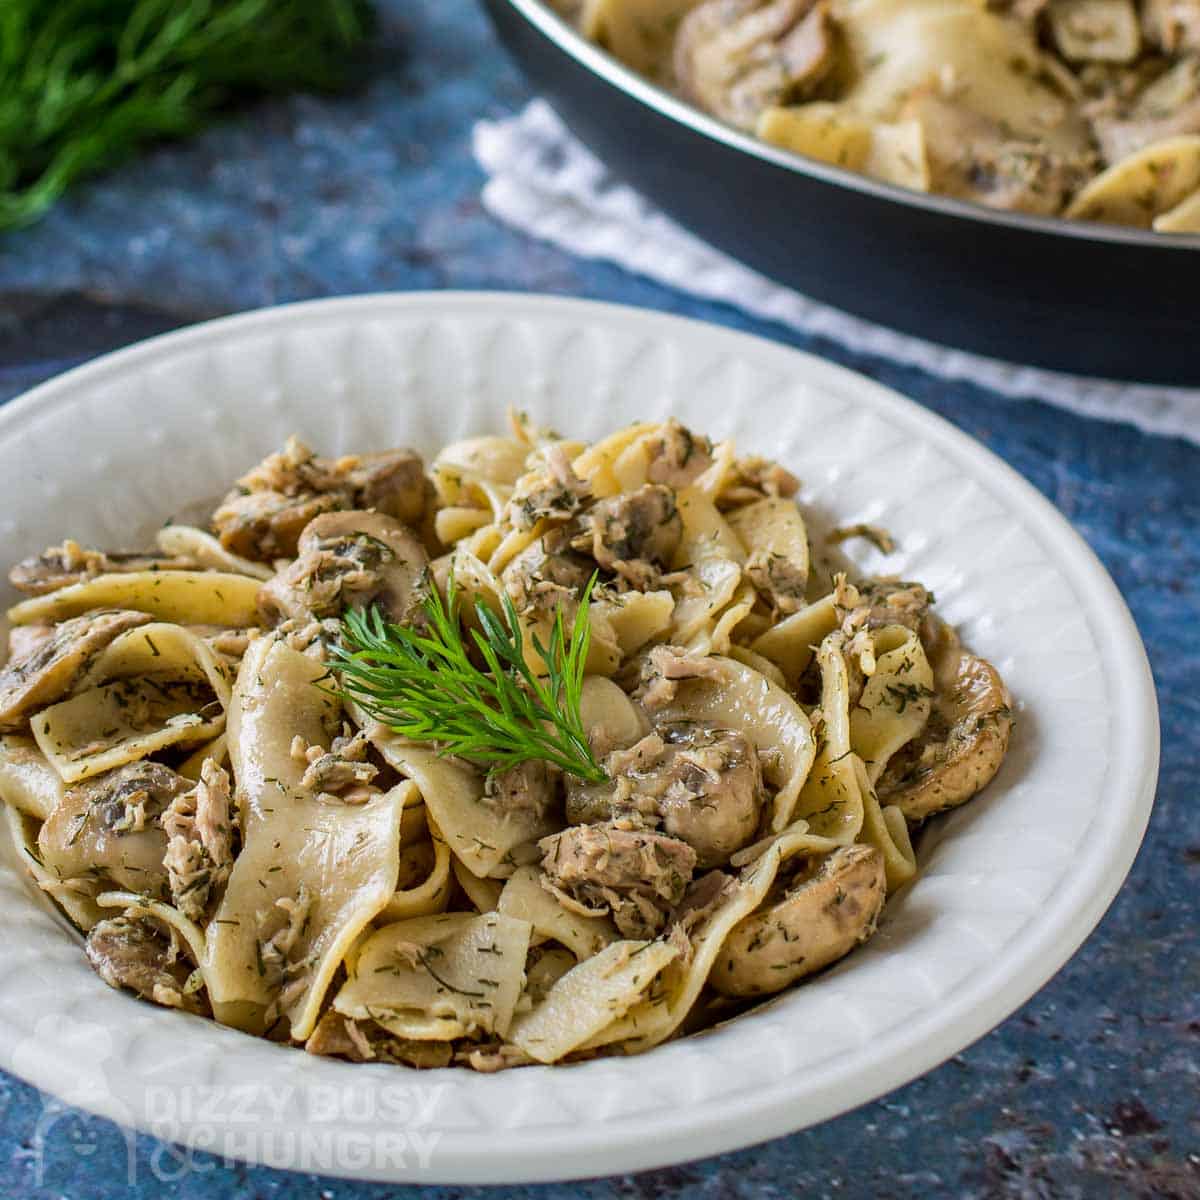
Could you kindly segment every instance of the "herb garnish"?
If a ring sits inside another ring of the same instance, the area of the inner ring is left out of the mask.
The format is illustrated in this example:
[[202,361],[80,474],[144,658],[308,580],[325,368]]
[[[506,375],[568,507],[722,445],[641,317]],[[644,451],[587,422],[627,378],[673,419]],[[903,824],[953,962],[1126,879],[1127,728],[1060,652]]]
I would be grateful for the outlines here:
[[[334,647],[344,690],[370,715],[410,740],[437,743],[442,753],[460,757],[495,774],[529,761],[544,760],[589,783],[606,782],[607,776],[592,754],[582,722],[580,707],[582,685],[590,638],[588,606],[596,575],[583,590],[569,640],[561,608],[556,612],[548,648],[534,633],[533,646],[544,662],[547,676],[539,679],[526,662],[523,630],[511,597],[502,595],[503,619],[478,599],[473,606],[480,629],[470,629],[470,643],[464,638],[459,619],[459,592],[451,574],[444,603],[436,587],[431,587],[423,605],[427,625],[422,629],[388,623],[375,606],[365,613],[348,611],[343,618],[341,644]],[[485,670],[470,659],[472,646],[483,659]]]
[[351,51],[363,45],[372,22],[367,0],[206,0],[202,4],[163,0],[4,0],[0,5],[0,231],[36,220],[75,179],[121,162],[141,146],[191,133],[210,121],[229,103],[253,95],[309,88],[338,89],[354,79]]

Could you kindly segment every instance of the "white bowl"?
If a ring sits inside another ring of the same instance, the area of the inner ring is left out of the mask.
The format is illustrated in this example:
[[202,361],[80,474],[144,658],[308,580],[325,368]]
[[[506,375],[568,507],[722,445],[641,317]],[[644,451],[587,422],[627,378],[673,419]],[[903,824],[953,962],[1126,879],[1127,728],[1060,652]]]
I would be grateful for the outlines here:
[[992,454],[942,420],[874,383],[804,354],[735,332],[643,311],[552,298],[444,293],[351,298],[270,310],[202,325],[108,356],[51,382],[0,410],[0,523],[9,559],[70,535],[88,543],[124,547],[171,515],[221,493],[232,478],[295,431],[326,453],[410,443],[426,453],[460,436],[501,429],[509,402],[573,436],[590,438],[635,419],[674,414],[698,429],[779,459],[804,479],[803,499],[840,517],[885,524],[901,547],[890,559],[862,546],[862,566],[924,580],[971,646],[997,663],[1016,697],[1018,721],[1009,760],[983,797],[930,827],[920,841],[921,878],[888,905],[878,936],[835,968],[748,1016],[641,1056],[480,1076],[459,1069],[424,1073],[322,1060],[140,1002],[109,989],[88,968],[77,936],[16,870],[10,849],[0,870],[0,1066],[69,1102],[166,1138],[248,1160],[360,1178],[432,1182],[522,1182],[635,1171],[741,1147],[829,1118],[901,1085],[953,1055],[1014,1011],[1057,971],[1098,922],[1130,867],[1150,813],[1159,753],[1156,702],[1145,654],[1125,604],[1097,559],[1046,500]]

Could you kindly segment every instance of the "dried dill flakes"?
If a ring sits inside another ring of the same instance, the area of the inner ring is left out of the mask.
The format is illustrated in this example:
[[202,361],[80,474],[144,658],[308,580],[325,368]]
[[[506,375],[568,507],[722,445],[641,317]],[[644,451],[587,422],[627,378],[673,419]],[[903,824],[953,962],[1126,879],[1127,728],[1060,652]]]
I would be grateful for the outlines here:
[[117,164],[149,142],[191,134],[210,120],[221,108],[247,96],[301,89],[334,90],[350,81],[350,53],[363,42],[372,25],[369,0],[187,0],[5,0],[0,6],[0,230],[33,223],[77,179]]
[[469,998],[482,1000],[485,993],[459,988],[437,973],[430,961],[442,953],[439,947],[430,946],[416,956],[418,962],[440,987],[450,992]]
[[916,703],[923,699],[933,698],[935,692],[921,684],[898,682],[893,684],[888,684],[885,689],[893,701],[898,714],[903,714],[910,703]]

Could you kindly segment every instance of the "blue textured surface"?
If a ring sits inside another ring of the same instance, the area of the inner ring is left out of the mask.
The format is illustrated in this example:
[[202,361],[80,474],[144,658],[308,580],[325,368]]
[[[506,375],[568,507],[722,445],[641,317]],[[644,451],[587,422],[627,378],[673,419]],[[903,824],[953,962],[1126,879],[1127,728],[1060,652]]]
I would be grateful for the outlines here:
[[[495,224],[481,209],[468,135],[477,117],[514,110],[528,93],[476,10],[460,0],[393,0],[360,95],[330,101],[303,98],[253,107],[185,146],[165,148],[76,192],[37,228],[0,240],[0,401],[96,353],[202,317],[287,300],[368,290],[435,288],[521,288],[641,304],[776,336],[866,372],[929,406],[992,447],[1047,495],[1099,553],[1128,599],[1151,654],[1163,717],[1163,764],[1155,817],[1130,879],[1102,925],[1072,962],[1025,1008],[968,1051],[915,1083],[839,1120],[758,1148],[636,1177],[504,1192],[513,1197],[831,1196],[1092,1197],[1200,1198],[1200,968],[1196,932],[1200,890],[1200,812],[1195,799],[1200,757],[1200,449],[1075,417],[844,352],[537,244]],[[418,1189],[371,1187],[209,1161],[179,1162],[168,1147],[138,1137],[131,1181],[124,1138],[112,1125],[80,1115],[60,1116],[39,1150],[35,1137],[44,1099],[20,1082],[0,1075],[0,1196],[122,1198],[164,1195],[300,1198],[417,1195]],[[421,1195],[455,1197],[475,1189],[430,1189]]]

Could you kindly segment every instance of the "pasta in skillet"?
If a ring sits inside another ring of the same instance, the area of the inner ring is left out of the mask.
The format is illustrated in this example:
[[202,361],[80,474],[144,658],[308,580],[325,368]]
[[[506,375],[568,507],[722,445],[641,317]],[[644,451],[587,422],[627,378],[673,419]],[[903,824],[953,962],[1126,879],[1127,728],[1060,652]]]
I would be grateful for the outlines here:
[[[316,1054],[428,1067],[457,1064],[484,1071],[640,1051],[730,1017],[839,960],[873,934],[887,895],[916,875],[910,829],[977,794],[1001,766],[1013,721],[1008,693],[993,666],[964,649],[921,584],[889,578],[851,580],[810,537],[794,479],[782,466],[712,443],[673,420],[634,425],[587,446],[512,418],[512,432],[446,446],[428,467],[410,450],[323,459],[294,439],[241,478],[203,529],[168,525],[152,554],[111,554],[67,541],[15,566],[9,578],[27,597],[11,609],[10,661],[0,674],[0,792],[21,863],[85,936],[87,958],[108,985]],[[841,536],[884,536],[858,525]]]
[[619,59],[718,118],[785,149],[915,190],[945,194],[1003,209],[1144,227],[1172,233],[1200,232],[1200,2],[1196,0],[557,0],[556,6]]

